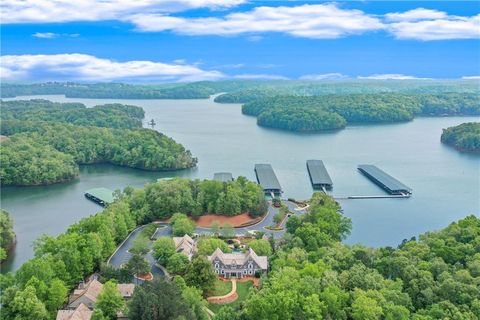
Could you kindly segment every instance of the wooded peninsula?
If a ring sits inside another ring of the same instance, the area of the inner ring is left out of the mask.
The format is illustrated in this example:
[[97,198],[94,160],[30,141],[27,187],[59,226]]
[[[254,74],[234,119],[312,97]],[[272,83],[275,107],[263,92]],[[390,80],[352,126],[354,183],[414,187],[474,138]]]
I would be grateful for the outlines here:
[[450,145],[461,151],[472,152],[480,152],[480,122],[472,122],[470,123],[464,123],[457,126],[451,127],[443,130],[441,137],[441,141],[446,144]]
[[2,102],[1,134],[8,137],[2,143],[0,175],[2,186],[21,185],[21,186],[50,184],[68,181],[79,175],[78,165],[84,164],[107,163],[146,170],[177,170],[195,166],[197,161],[188,150],[170,138],[154,130],[141,128],[141,120],[143,116],[143,109],[133,106],[114,104],[87,108],[81,104],[63,104],[42,100]]

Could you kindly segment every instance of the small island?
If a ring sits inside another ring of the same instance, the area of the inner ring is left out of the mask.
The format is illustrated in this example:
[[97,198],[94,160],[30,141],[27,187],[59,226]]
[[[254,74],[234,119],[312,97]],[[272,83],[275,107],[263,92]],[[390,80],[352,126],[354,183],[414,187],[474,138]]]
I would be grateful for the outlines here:
[[441,136],[441,141],[446,144],[452,146],[460,151],[467,152],[480,152],[480,122],[471,122],[469,123],[464,123],[457,126],[446,128],[448,129],[443,129],[443,132]]

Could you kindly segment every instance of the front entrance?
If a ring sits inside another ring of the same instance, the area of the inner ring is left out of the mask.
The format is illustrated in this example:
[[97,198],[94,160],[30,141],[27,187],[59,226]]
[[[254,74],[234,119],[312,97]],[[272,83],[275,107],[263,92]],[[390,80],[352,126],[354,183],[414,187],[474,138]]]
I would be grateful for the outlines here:
[[227,278],[240,278],[242,277],[242,273],[241,271],[239,272],[227,272],[226,275]]

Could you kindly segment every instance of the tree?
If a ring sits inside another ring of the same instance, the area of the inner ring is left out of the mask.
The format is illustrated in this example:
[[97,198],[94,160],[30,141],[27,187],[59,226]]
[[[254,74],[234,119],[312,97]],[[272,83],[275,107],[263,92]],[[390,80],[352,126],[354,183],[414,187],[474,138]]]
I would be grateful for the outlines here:
[[272,253],[272,248],[268,240],[259,239],[261,240],[253,240],[248,243],[249,247],[254,250],[257,255],[262,256],[271,256],[273,252]]
[[116,283],[112,281],[107,281],[103,286],[102,290],[98,296],[96,302],[95,309],[99,309],[103,314],[106,319],[113,320],[117,318],[117,313],[123,310],[125,306],[125,302],[123,298],[118,290]]
[[294,234],[297,228],[300,227],[301,223],[301,219],[299,216],[295,215],[293,215],[287,220],[286,225],[286,229],[288,233]]
[[131,274],[138,276],[141,276],[146,274],[150,272],[151,268],[150,264],[143,256],[138,254],[134,254],[130,259],[126,265],[126,269],[130,270]]
[[193,232],[195,228],[195,223],[189,219],[186,215],[179,213],[177,213],[172,216],[171,220],[172,230],[172,234],[175,236],[183,236],[186,234],[191,235]]
[[220,233],[220,223],[217,221],[213,221],[210,227],[211,231],[214,236],[218,236]]
[[[14,242],[15,238],[15,234],[13,230],[13,221],[10,216],[8,212],[0,208],[0,262],[6,259],[7,255],[7,251],[10,245]],[[3,149],[3,144],[2,147]],[[2,183],[3,185],[3,180]]]
[[128,307],[128,318],[132,320],[159,320],[182,319],[193,319],[193,315],[183,298],[180,290],[175,284],[161,277],[144,283],[136,288]]
[[383,313],[382,309],[377,303],[377,301],[369,297],[363,292],[360,291],[357,296],[354,300],[352,304],[352,318],[355,320],[375,320],[380,319]]
[[56,312],[65,302],[67,300],[68,290],[63,281],[58,279],[54,279],[51,283],[48,292],[48,297],[46,302],[45,302],[47,310],[52,314],[56,314]]
[[222,238],[229,239],[234,237],[235,235],[235,231],[232,225],[226,223],[222,226],[221,230],[221,234]]
[[209,291],[213,290],[214,285],[217,277],[213,269],[212,264],[208,260],[203,257],[198,256],[194,258],[187,268],[184,278],[188,286],[193,286],[202,290],[203,294],[206,295]]
[[137,237],[134,241],[131,248],[128,251],[134,254],[139,254],[144,255],[148,253],[149,252],[148,241],[146,238],[141,237]]
[[236,310],[231,307],[227,305],[228,306],[223,306],[215,315],[213,318],[213,320],[239,320],[240,318],[239,314]]
[[45,320],[49,319],[47,311],[44,304],[37,298],[35,288],[32,286],[27,286],[23,291],[17,291],[13,299],[8,307],[11,311],[14,316],[12,319],[33,320]]
[[169,257],[166,267],[168,272],[174,274],[183,275],[185,272],[189,263],[189,259],[188,258],[185,254],[181,253],[175,253]]
[[210,238],[202,237],[197,243],[198,254],[202,256],[206,256],[210,255],[218,248],[219,248],[225,253],[231,252],[231,250],[228,246],[226,242],[220,239],[214,238]]
[[207,302],[203,299],[201,290],[193,287],[185,287],[182,291],[182,297],[188,307],[192,311],[190,312],[194,315],[194,319],[201,320],[208,320],[209,316],[205,310],[207,306]]
[[94,308],[92,315],[90,320],[109,320],[108,318],[104,316],[103,312],[99,309],[98,308]]
[[169,237],[159,237],[153,244],[153,254],[154,258],[158,260],[159,264],[164,265],[164,266],[167,264],[168,260],[175,252],[175,244],[173,240]]

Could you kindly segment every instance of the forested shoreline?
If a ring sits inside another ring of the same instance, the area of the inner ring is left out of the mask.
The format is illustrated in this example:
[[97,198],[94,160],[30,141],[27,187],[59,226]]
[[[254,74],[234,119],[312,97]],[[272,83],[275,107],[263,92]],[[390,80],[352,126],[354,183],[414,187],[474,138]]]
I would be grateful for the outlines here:
[[141,128],[144,113],[143,109],[135,106],[116,104],[105,105],[87,108],[81,104],[63,104],[42,100],[2,102],[1,134],[9,137],[2,142],[0,177],[2,186],[19,186],[42,185],[65,182],[75,178],[79,173],[78,165],[83,164],[108,163],[145,170],[162,171],[183,169],[195,166],[198,161],[183,146],[172,139],[154,130]]
[[127,99],[208,99],[212,94],[223,93],[214,99],[217,103],[245,103],[261,98],[283,95],[310,96],[336,94],[340,95],[349,94],[384,93],[394,92],[403,93],[443,93],[447,92],[468,93],[478,92],[478,86],[476,80],[363,80],[347,79],[340,81],[277,80],[242,80],[204,81],[185,83],[146,84],[104,83],[47,82],[26,84],[10,83],[0,83],[0,97],[5,98],[33,95],[64,95],[70,98]]
[[460,151],[471,152],[480,152],[480,122],[472,122],[470,123],[464,123],[457,126],[451,127],[443,130],[441,137],[441,141],[446,144],[452,146]]
[[255,100],[242,106],[242,114],[256,116],[258,125],[268,127],[301,132],[317,132],[325,130],[341,129],[350,124],[379,123],[390,123],[406,121],[410,121],[416,116],[443,116],[480,115],[480,95],[475,93],[410,94],[389,93],[379,94],[360,94],[313,96],[306,97],[292,96],[278,96]]
[[[350,232],[352,226],[350,220],[339,213],[340,205],[327,195],[317,193],[312,196],[308,213],[302,216],[295,215],[288,220],[286,235],[267,251],[270,256],[270,273],[262,281],[262,287],[249,293],[245,302],[234,308],[225,305],[215,316],[214,320],[267,319],[337,319],[341,320],[392,319],[434,320],[439,319],[466,320],[478,320],[480,305],[478,284],[480,280],[480,220],[474,216],[469,216],[439,231],[425,233],[417,239],[404,240],[397,248],[385,247],[375,249],[357,245],[349,246],[341,242]],[[127,188],[124,193],[119,193],[117,201],[99,213],[82,219],[58,237],[44,236],[35,242],[35,257],[22,265],[15,274],[10,273],[0,276],[2,317],[7,320],[20,316],[35,315],[37,320],[51,319],[67,299],[68,292],[86,276],[101,269],[102,275],[114,275],[113,271],[102,265],[119,243],[138,225],[148,223],[153,218],[148,211],[152,209],[144,189]],[[194,281],[187,277],[176,276],[170,284],[182,292],[187,284],[202,289],[202,283],[198,277]],[[191,267],[212,268],[211,264],[198,257]],[[197,294],[187,305],[203,305],[201,295]],[[193,312],[190,319],[201,319],[202,312]],[[133,314],[141,313],[136,300]],[[143,295],[146,287],[138,292]],[[153,304],[164,302],[151,300]]]

